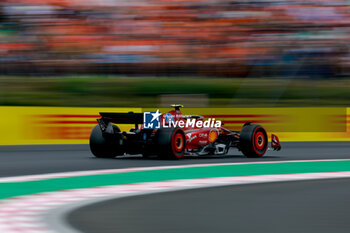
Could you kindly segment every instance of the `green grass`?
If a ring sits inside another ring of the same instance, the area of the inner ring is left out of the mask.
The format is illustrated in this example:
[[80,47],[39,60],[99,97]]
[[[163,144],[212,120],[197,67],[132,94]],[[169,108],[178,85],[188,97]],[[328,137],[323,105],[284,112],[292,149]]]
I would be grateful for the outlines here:
[[7,106],[70,106],[93,107],[155,107],[159,105],[159,96],[171,94],[207,94],[209,101],[209,107],[243,107],[308,106],[348,106],[350,102],[350,80],[345,79],[331,80],[272,79],[217,78],[175,77],[168,78],[154,77],[137,77],[105,76],[79,76],[57,77],[31,77],[1,76],[0,81],[0,105]]

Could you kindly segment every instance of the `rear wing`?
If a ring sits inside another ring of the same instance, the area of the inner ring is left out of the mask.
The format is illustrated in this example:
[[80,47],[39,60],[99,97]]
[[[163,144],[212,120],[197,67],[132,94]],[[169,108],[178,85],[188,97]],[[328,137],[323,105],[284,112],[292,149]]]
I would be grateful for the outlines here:
[[119,124],[134,124],[136,130],[138,127],[138,125],[143,123],[143,113],[135,113],[131,112],[127,113],[112,113],[100,112],[101,118],[97,120],[99,125],[101,129],[104,134],[112,134],[114,133],[112,123]]
[[102,118],[106,123],[109,122],[119,124],[142,124],[143,122],[143,113],[135,113],[131,112],[127,113],[110,113],[100,112],[100,114]]

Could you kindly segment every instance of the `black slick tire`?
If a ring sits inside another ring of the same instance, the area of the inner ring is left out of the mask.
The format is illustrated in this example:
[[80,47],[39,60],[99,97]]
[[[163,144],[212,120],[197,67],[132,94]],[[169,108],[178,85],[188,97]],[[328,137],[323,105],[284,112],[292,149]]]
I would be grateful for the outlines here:
[[246,157],[253,158],[263,157],[266,152],[268,145],[268,139],[266,131],[261,125],[249,124],[250,125],[245,125],[242,129],[240,133],[240,139],[239,148]]

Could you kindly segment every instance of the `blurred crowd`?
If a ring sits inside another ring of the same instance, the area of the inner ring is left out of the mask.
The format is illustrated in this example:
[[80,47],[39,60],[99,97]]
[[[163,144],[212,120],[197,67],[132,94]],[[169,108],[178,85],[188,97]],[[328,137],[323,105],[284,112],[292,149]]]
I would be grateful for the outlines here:
[[0,0],[0,73],[36,73],[110,73],[176,75],[186,73],[203,75],[250,76],[289,76],[326,78],[346,75],[350,69],[350,1],[346,0],[159,0]]

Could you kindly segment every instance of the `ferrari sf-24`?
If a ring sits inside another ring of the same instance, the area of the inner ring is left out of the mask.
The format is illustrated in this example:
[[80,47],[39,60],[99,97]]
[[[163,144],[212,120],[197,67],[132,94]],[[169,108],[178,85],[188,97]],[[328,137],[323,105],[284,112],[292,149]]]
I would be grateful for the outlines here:
[[[164,114],[160,114],[160,127],[156,128],[146,128],[144,124],[144,114],[131,112],[127,113],[112,113],[100,112],[101,119],[97,119],[98,124],[93,128],[90,137],[90,147],[91,151],[96,157],[107,158],[111,158],[128,154],[141,154],[145,157],[156,155],[161,158],[174,159],[181,159],[187,154],[200,156],[205,155],[226,155],[231,147],[235,147],[247,157],[251,157],[255,158],[264,156],[268,148],[268,136],[266,131],[263,126],[249,122],[245,123],[240,131],[231,131],[224,127],[211,124],[207,127],[197,127],[199,124],[182,124],[182,128],[176,122],[203,121],[205,117],[198,115],[182,115],[181,110],[182,105],[171,105],[176,109]],[[279,151],[281,147],[278,137],[272,133],[271,138],[271,149]],[[121,132],[117,124],[133,124],[134,126],[128,131]]]

